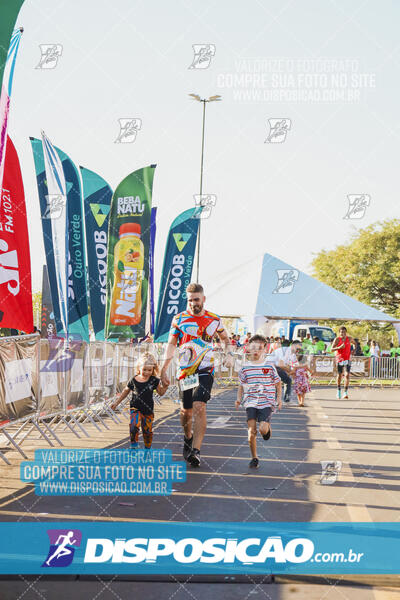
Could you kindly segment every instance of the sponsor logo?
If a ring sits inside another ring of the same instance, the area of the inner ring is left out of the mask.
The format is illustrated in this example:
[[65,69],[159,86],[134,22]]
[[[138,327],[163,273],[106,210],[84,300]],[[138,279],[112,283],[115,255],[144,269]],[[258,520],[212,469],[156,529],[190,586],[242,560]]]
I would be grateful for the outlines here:
[[269,133],[264,143],[283,143],[286,139],[287,133],[291,128],[291,120],[287,118],[278,119],[268,119]]
[[63,46],[59,44],[40,44],[39,46],[41,53],[41,57],[36,69],[53,69],[57,66],[59,57],[62,55]]
[[94,203],[89,205],[94,218],[95,219],[98,226],[100,228],[102,227],[108,215],[110,210],[110,206],[109,205],[99,204]]
[[[179,311],[179,306],[182,293],[183,279],[185,271],[185,258],[184,254],[174,255],[172,262],[172,266],[169,279],[167,293],[168,300],[167,305],[167,315],[176,315]],[[191,257],[188,257],[188,265],[190,263],[190,269],[191,267]]]
[[133,143],[136,139],[137,133],[142,127],[142,120],[139,118],[122,118],[118,119],[120,128],[118,135],[114,143]]
[[97,263],[98,277],[100,286],[100,290],[101,296],[100,295],[101,302],[104,306],[106,303],[106,284],[107,262],[107,233],[104,231],[94,231],[94,238]]
[[192,46],[194,54],[192,62],[188,69],[206,69],[210,66],[212,58],[215,56],[216,50],[216,46],[213,44],[194,44]]
[[173,238],[178,249],[180,253],[181,252],[189,240],[192,234],[188,233],[173,233]]
[[303,563],[310,560],[314,552],[314,545],[312,541],[306,538],[294,538],[284,544],[280,536],[271,536],[264,540],[257,538],[249,538],[241,540],[218,537],[201,540],[192,537],[181,539],[177,541],[169,538],[118,538],[113,540],[106,538],[91,538],[87,540],[84,563],[156,563],[160,557],[171,557],[180,564],[188,564],[197,562],[211,564],[240,562],[247,565],[264,563],[270,559],[278,563]]
[[[0,239],[0,285],[6,283],[9,292],[15,296],[19,293],[20,288],[18,264],[18,257],[16,249],[8,251],[8,243],[4,240]],[[16,285],[12,285],[13,282]]]
[[276,287],[272,293],[286,294],[292,292],[295,284],[298,279],[299,275],[299,271],[295,269],[277,269],[276,271],[278,279],[278,282]]
[[50,542],[50,546],[47,557],[41,567],[51,567],[56,568],[69,566],[72,562],[76,548],[80,547],[82,538],[82,534],[80,530],[72,530],[53,529],[47,531]]
[[137,213],[143,214],[145,209],[145,205],[141,201],[139,196],[131,196],[127,197],[118,197],[117,202],[117,213],[118,215],[122,214],[125,215],[129,213],[132,215],[139,214]]
[[367,194],[351,194],[347,196],[348,202],[349,203],[347,212],[343,219],[360,219],[364,217],[366,212],[367,207],[370,205],[371,196]]

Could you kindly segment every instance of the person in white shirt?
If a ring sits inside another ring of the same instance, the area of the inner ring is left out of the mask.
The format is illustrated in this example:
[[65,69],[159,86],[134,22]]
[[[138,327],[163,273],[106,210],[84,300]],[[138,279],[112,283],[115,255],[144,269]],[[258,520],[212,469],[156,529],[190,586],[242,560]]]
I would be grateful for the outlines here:
[[288,358],[291,351],[290,348],[282,348],[281,342],[279,338],[275,338],[275,348],[271,354],[266,357],[267,361],[275,365],[277,371],[279,376],[282,381],[286,386],[285,394],[283,400],[286,403],[290,401],[291,392],[292,384],[292,379],[288,373],[290,366],[290,362],[288,362]]

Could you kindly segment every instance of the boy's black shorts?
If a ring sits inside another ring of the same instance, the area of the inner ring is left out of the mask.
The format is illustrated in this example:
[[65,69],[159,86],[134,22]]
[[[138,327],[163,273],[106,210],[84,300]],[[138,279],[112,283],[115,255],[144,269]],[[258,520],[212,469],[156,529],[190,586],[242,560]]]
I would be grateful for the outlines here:
[[180,398],[182,402],[183,408],[187,409],[191,409],[193,406],[193,402],[199,401],[202,402],[207,403],[210,398],[212,386],[213,386],[214,376],[207,371],[205,372],[198,372],[199,378],[199,384],[197,387],[187,390],[183,391],[179,391]]
[[265,422],[263,421],[270,422],[271,420],[272,412],[272,408],[267,406],[267,407],[260,409],[254,407],[250,407],[246,408],[247,421],[251,420],[255,420],[258,422]]

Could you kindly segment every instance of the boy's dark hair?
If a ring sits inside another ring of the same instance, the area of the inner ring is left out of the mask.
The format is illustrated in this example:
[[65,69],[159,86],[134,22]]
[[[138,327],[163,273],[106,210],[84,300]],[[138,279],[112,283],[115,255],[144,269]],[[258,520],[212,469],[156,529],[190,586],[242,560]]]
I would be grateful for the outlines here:
[[204,293],[204,289],[202,285],[198,283],[191,283],[187,286],[186,291],[186,292],[191,293]]
[[254,334],[249,340],[249,344],[253,342],[260,342],[264,345],[268,344],[267,343],[267,341],[265,337],[259,334]]

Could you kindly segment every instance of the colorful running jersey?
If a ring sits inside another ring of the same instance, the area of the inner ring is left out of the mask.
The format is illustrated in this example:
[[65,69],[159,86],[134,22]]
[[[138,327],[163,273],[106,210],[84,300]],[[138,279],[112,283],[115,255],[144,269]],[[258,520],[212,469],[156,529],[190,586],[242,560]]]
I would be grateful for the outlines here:
[[[341,363],[345,361],[349,361],[351,356],[351,343],[349,337],[346,336],[345,340],[344,341],[344,347],[339,349],[335,351],[336,353],[336,359],[337,363]],[[343,344],[343,338],[339,337],[338,336],[339,344]]]
[[214,371],[214,361],[212,343],[212,339],[215,334],[223,332],[224,330],[220,317],[208,311],[201,316],[197,316],[185,311],[178,314],[173,318],[169,334],[177,338],[177,344],[179,348],[179,360],[178,379],[182,379],[199,371],[207,371],[212,374]]
[[274,365],[265,362],[258,364],[252,364],[250,363],[243,365],[238,374],[238,378],[244,389],[243,403],[245,408],[253,407],[260,409],[267,407],[276,407],[276,390],[275,385],[281,381]]

